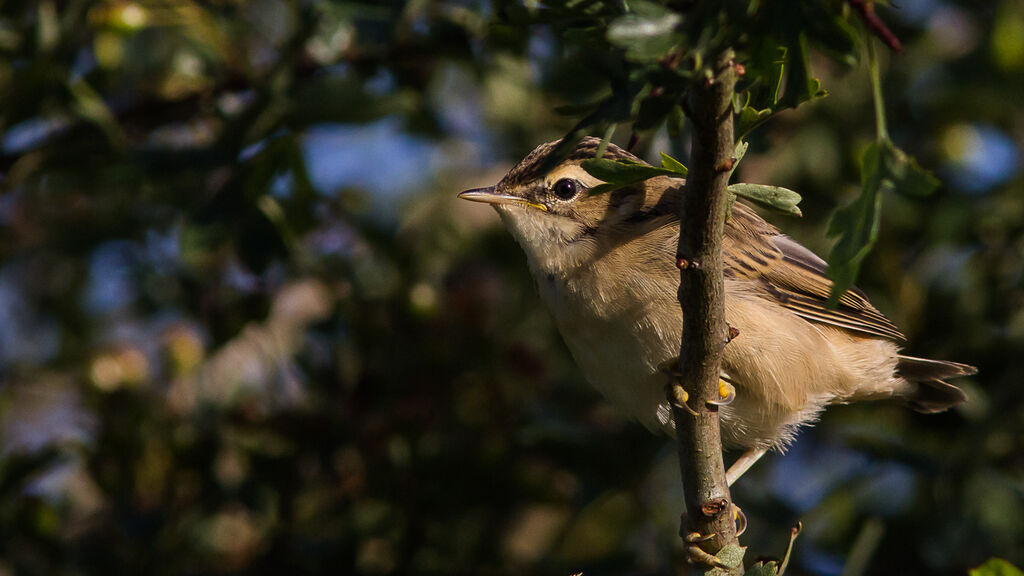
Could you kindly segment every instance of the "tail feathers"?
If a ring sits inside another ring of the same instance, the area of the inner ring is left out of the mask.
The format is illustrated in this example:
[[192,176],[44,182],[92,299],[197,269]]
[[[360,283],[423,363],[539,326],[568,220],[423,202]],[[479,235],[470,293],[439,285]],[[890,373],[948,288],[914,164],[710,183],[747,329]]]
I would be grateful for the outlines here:
[[917,412],[930,413],[940,412],[966,401],[967,396],[961,389],[944,381],[943,379],[972,375],[978,372],[975,367],[954,362],[933,360],[904,356],[900,356],[897,370],[903,378],[915,385],[905,398],[908,405]]

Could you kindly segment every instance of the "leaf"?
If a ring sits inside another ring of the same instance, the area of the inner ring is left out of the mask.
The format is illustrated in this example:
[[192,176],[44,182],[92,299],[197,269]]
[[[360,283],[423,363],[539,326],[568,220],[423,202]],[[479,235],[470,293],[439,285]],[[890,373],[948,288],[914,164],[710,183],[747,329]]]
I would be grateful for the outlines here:
[[655,177],[665,175],[675,177],[680,177],[681,173],[675,170],[656,167],[636,162],[624,160],[618,161],[603,159],[587,159],[581,165],[590,175],[606,182],[591,189],[589,193],[595,195],[609,192],[622,187],[640,182]]
[[876,240],[880,219],[882,192],[891,191],[913,196],[924,196],[933,192],[939,185],[939,181],[929,172],[920,167],[914,158],[906,154],[886,138],[874,143],[864,152],[862,163],[862,193],[854,203],[837,211],[829,224],[828,236],[839,235],[840,239],[830,254],[828,275],[834,283],[829,305],[834,305],[843,292],[851,286],[858,276],[860,263],[870,250]]
[[920,167],[914,158],[908,155],[888,141],[887,143],[884,167],[887,179],[896,192],[912,196],[927,196],[936,190],[941,183],[928,171]]
[[644,2],[632,3],[633,11],[612,21],[608,29],[607,38],[609,42],[625,49],[627,59],[637,61],[653,61],[662,57],[677,44],[678,37],[674,30],[681,20],[679,15],[655,4]]
[[667,118],[667,127],[670,138],[678,138],[682,132],[685,125],[685,115],[682,109],[682,107],[677,104],[673,108]]
[[827,258],[829,262],[827,276],[834,282],[828,305],[835,306],[843,293],[852,286],[858,275],[861,263],[876,241],[880,224],[882,176],[882,158],[884,143],[875,141],[865,152],[862,159],[862,192],[853,203],[836,211],[829,224],[827,235],[840,237]]
[[[735,544],[729,544],[721,549],[716,556],[717,559],[730,568],[740,567],[745,553],[745,549]],[[730,573],[720,568],[715,567],[705,572],[705,576],[723,576]]]
[[819,80],[813,77],[810,66],[808,44],[805,33],[800,33],[795,43],[788,47],[784,69],[787,69],[785,93],[779,101],[777,109],[787,107],[795,107],[804,102],[822,98],[828,95],[822,88]]
[[744,157],[749,147],[749,143],[740,138],[741,139],[737,139],[737,143],[734,149],[734,155],[733,153],[734,162],[733,167],[729,174],[733,173]]
[[782,576],[787,568],[793,549],[794,544],[797,537],[802,530],[802,524],[798,522],[796,526],[791,531],[790,540],[785,553],[781,561],[759,561],[746,570],[745,576]]
[[688,169],[680,162],[664,152],[661,152],[662,163],[662,167],[677,173],[684,177],[688,174]]
[[658,128],[676,105],[675,98],[671,95],[663,95],[659,96],[646,96],[639,101],[638,109],[634,125],[634,131],[643,131],[652,130]]
[[1024,576],[1024,573],[1005,559],[993,557],[980,566],[969,571],[969,576]]
[[859,54],[857,33],[854,27],[847,21],[847,17],[840,11],[836,11],[832,7],[820,2],[801,2],[803,30],[807,33],[810,42],[836,60],[851,66],[856,64]]
[[758,562],[748,568],[745,573],[746,576],[778,576],[778,563],[774,561],[770,561],[766,562]]
[[781,187],[747,183],[729,185],[728,190],[734,194],[791,215],[803,216],[797,205],[802,200],[799,194],[791,190]]
[[760,109],[756,109],[746,104],[741,110],[739,115],[736,120],[736,125],[735,132],[737,136],[742,137],[772,117],[776,113],[770,108]]

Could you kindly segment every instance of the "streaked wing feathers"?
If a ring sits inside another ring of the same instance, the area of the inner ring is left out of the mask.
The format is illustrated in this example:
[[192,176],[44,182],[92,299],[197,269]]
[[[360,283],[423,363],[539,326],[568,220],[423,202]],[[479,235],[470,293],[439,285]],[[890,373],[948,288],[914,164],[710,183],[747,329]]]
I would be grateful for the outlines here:
[[906,340],[895,325],[870,304],[865,294],[856,288],[847,291],[840,299],[836,309],[828,309],[827,304],[832,284],[825,274],[827,264],[809,250],[787,237],[765,222],[748,207],[737,202],[733,206],[732,215],[726,227],[726,248],[724,256],[727,275],[762,281],[768,294],[781,305],[808,320],[832,325],[853,331],[898,341]]

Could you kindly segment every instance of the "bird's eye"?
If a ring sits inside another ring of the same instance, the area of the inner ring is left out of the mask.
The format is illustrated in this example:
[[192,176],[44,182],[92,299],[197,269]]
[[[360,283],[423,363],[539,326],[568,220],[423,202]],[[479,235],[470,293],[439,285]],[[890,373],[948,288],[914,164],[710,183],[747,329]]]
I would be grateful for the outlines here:
[[554,195],[563,200],[569,200],[575,197],[579,193],[581,186],[579,182],[575,180],[567,178],[564,178],[557,181],[552,188]]

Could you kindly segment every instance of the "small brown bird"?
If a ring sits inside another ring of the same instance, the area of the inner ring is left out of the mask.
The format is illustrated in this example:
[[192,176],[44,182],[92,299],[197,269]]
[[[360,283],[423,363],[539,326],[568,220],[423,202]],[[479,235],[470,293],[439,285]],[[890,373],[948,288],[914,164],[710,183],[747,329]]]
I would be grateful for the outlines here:
[[[679,276],[674,259],[679,232],[678,204],[685,189],[682,180],[661,176],[605,194],[589,195],[588,190],[602,183],[580,167],[583,160],[594,157],[600,140],[586,137],[560,164],[544,172],[543,165],[557,142],[540,145],[493,187],[462,192],[459,198],[492,204],[524,251],[542,297],[586,378],[617,406],[652,430],[674,431],[660,366],[678,355],[683,318],[677,299]],[[763,220],[747,206],[736,201],[726,225],[723,249],[726,320],[742,334],[725,347],[721,379],[735,387],[735,401],[721,407],[722,438],[726,447],[747,450],[727,473],[730,485],[768,450],[782,450],[792,442],[800,427],[814,423],[827,405],[897,397],[919,412],[939,412],[966,400],[964,392],[944,380],[976,373],[974,366],[899,355],[902,333],[855,288],[845,293],[834,310],[826,306],[832,283],[825,277],[826,262]],[[642,162],[630,153],[609,143],[603,158]]]

